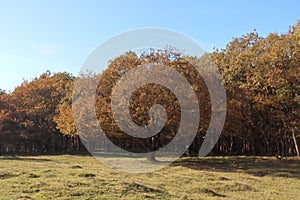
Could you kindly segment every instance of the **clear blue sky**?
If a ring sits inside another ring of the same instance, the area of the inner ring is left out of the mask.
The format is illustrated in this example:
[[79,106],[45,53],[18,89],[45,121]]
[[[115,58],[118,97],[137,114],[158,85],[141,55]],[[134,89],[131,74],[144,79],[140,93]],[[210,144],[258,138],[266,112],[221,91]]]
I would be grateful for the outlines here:
[[110,37],[122,32],[136,28],[147,27],[158,27],[172,29],[183,33],[199,42],[205,50],[210,51],[214,47],[223,48],[233,37],[240,36],[249,32],[255,28],[264,37],[270,32],[285,33],[290,25],[294,25],[300,17],[300,1],[254,0],[250,1],[234,0],[193,0],[181,1],[153,0],[149,1],[135,0],[106,1],[46,0],[18,0],[0,0],[0,89],[13,90],[15,86],[20,84],[23,78],[29,79],[39,75],[48,69],[54,72],[67,71],[77,75],[82,64],[92,50]]

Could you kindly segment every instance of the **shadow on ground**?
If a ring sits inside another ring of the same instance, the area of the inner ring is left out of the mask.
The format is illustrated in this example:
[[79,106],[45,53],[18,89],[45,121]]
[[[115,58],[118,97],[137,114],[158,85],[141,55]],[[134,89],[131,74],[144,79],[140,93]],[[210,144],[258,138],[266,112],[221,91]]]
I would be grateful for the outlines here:
[[261,177],[264,176],[274,176],[288,178],[296,178],[300,179],[300,158],[288,158],[283,160],[279,160],[275,158],[271,157],[248,157],[244,156],[238,157],[234,157],[216,157],[194,158],[183,158],[177,161],[172,164],[174,166],[180,166],[185,167],[196,170],[213,171],[234,172],[238,172],[247,173],[252,175]]

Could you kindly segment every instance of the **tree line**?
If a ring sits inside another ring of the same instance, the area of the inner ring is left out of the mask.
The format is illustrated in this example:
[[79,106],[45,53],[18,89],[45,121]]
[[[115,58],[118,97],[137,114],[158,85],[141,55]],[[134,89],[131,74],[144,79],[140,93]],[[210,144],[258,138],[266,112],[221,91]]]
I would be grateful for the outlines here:
[[[118,80],[128,71],[142,65],[165,65],[179,72],[189,82],[196,94],[201,112],[197,134],[187,152],[190,155],[197,155],[209,125],[211,110],[211,103],[207,87],[200,74],[194,67],[196,65],[204,70],[210,70],[207,64],[207,60],[212,61],[219,69],[227,95],[227,115],[222,134],[212,152],[213,155],[299,155],[300,135],[300,65],[300,21],[294,26],[290,27],[287,33],[270,33],[266,38],[262,37],[255,31],[234,39],[223,49],[216,49],[211,53],[206,54],[199,58],[195,57],[187,57],[178,51],[168,48],[161,50],[149,50],[142,53],[137,53],[130,51],[110,61],[106,70],[99,74],[91,73],[89,77],[81,76],[76,77],[66,72],[52,74],[48,71],[30,81],[25,81],[10,93],[0,90],[0,153],[52,153],[59,152],[63,153],[76,150],[84,151],[85,149],[78,135],[72,114],[72,104],[76,104],[73,94],[74,81],[80,79],[84,81],[89,81],[91,77],[98,81],[96,92],[96,113],[99,124],[109,139],[114,143],[124,149],[140,152],[149,152],[168,144],[174,137],[179,128],[180,122],[180,105],[175,95],[167,88],[160,85],[150,84],[145,85],[134,92],[130,100],[129,112],[132,119],[137,125],[142,126],[148,125],[151,121],[149,110],[153,104],[160,104],[165,108],[167,115],[167,120],[162,130],[153,137],[145,138],[138,138],[127,135],[118,126],[114,118],[114,114],[111,108],[111,96],[113,88]],[[79,115],[86,120],[84,124],[89,131],[90,120],[84,110],[78,110]],[[215,74],[210,71],[211,80]],[[193,122],[192,118],[186,120]]]

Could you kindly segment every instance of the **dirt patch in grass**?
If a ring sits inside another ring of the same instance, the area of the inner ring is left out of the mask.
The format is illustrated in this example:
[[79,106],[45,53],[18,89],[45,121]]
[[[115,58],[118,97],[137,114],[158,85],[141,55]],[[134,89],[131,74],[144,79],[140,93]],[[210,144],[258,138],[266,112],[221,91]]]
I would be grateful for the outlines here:
[[226,195],[223,195],[216,192],[210,189],[202,188],[199,190],[201,193],[209,194],[208,195],[216,197],[226,197]]
[[40,176],[40,175],[32,173],[31,172],[28,176],[28,178],[39,178]]
[[229,183],[225,184],[219,187],[217,187],[218,191],[233,191],[233,192],[248,191],[255,192],[256,190],[255,188],[249,185],[241,183],[232,183],[228,184]]
[[81,169],[83,168],[79,165],[74,165],[70,168],[75,169]]
[[167,192],[160,189],[154,188],[138,183],[132,182],[134,183],[129,183],[125,185],[124,189],[122,190],[122,194],[124,195],[138,193],[143,193],[145,197],[149,197],[148,198],[152,196],[161,197],[169,197],[171,196]]
[[90,173],[82,173],[78,175],[80,176],[78,177],[86,177],[84,178],[96,177],[96,174]]
[[2,179],[6,179],[19,176],[19,174],[7,172],[0,172],[0,181]]

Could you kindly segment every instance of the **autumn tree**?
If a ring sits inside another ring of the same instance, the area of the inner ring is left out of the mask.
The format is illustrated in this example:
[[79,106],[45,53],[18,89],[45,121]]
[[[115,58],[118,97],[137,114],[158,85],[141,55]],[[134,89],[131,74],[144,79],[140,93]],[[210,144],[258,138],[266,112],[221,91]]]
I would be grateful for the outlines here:
[[[90,116],[90,111],[96,111],[96,120],[111,142],[123,149],[134,152],[152,152],[171,143],[180,127],[181,117],[181,106],[190,109],[189,103],[196,103],[186,99],[180,103],[176,95],[169,89],[163,85],[151,83],[143,85],[135,90],[130,96],[128,110],[129,115],[112,109],[112,95],[116,85],[125,75],[142,66],[147,66],[150,70],[161,65],[176,71],[187,80],[195,94],[197,103],[200,109],[200,118],[196,137],[189,148],[189,155],[197,155],[202,142],[206,135],[212,113],[210,96],[207,85],[214,90],[213,80],[218,76],[210,65],[212,60],[219,70],[225,86],[227,99],[227,114],[224,128],[221,136],[212,154],[278,155],[299,155],[300,146],[300,67],[300,21],[294,26],[290,27],[289,31],[283,34],[271,33],[267,37],[262,37],[255,31],[234,39],[223,49],[217,49],[213,52],[205,54],[200,57],[193,57],[184,55],[177,50],[169,48],[159,50],[152,49],[142,52],[136,52],[130,51],[109,61],[108,66],[102,73],[98,74],[91,72],[85,73],[75,78],[71,74],[65,73],[52,74],[48,71],[30,81],[26,80],[11,93],[0,90],[0,152],[65,152],[71,149],[83,149],[80,139],[92,149],[97,150],[97,142],[104,142],[97,139],[97,131],[93,132],[95,124]],[[137,127],[146,127],[154,121],[156,117],[166,114],[164,127],[153,136],[141,138],[129,135],[120,127],[115,118],[125,119],[130,118],[134,123],[124,128],[138,131]],[[80,99],[80,95],[72,95],[90,92],[82,87],[74,87],[75,80],[80,80],[84,86],[96,87],[89,96],[95,100],[96,105],[88,105],[89,99]],[[151,109],[156,103],[164,107],[165,113],[160,109],[156,116]],[[125,88],[117,98],[124,102],[130,90]],[[155,76],[159,79],[171,79],[161,71],[157,71]],[[196,118],[192,116],[185,119],[191,127]],[[74,112],[83,122],[75,125]],[[141,74],[138,78],[142,81],[147,80],[145,74]],[[201,72],[207,75],[205,84]],[[174,85],[178,88],[182,86],[174,81]],[[78,129],[83,130],[79,138]],[[93,136],[94,140],[88,140],[88,136]],[[130,84],[132,80],[127,80],[126,84]]]
[[14,129],[8,126],[8,129],[13,130],[13,134],[17,134],[16,142],[20,142],[15,151],[20,151],[29,152],[36,151],[40,152],[59,151],[61,150],[60,144],[62,141],[62,137],[59,131],[56,127],[57,126],[54,120],[56,113],[56,109],[65,95],[65,89],[66,83],[72,79],[72,76],[66,73],[59,73],[53,75],[48,71],[31,81],[25,81],[13,91],[10,97],[10,102],[13,106],[14,110],[10,113],[9,120],[18,127]]
[[[249,141],[249,145],[252,153],[264,155],[265,154],[273,155],[275,150],[280,154],[288,154],[286,141],[295,131],[299,118],[299,104],[296,99],[299,95],[299,82],[298,78],[299,72],[299,54],[299,36],[297,39],[297,30],[299,30],[299,23],[288,32],[290,33],[280,35],[273,33],[269,34],[266,38],[259,37],[255,31],[240,38],[236,38],[224,49],[220,51],[218,50],[214,53],[215,61],[219,67],[230,95],[229,104],[234,103],[236,107],[229,107],[229,116],[241,116],[241,120],[236,121],[237,123],[232,123],[232,118],[227,118],[232,127],[237,127],[236,131],[244,134],[244,138]],[[295,136],[294,140],[295,149],[298,153],[297,140]],[[239,121],[242,122],[242,126],[236,126]]]
[[[156,84],[147,84],[137,89],[131,96],[129,107],[130,116],[137,126],[147,126],[151,121],[150,109],[155,103],[163,106],[166,111],[167,116],[167,120],[161,131],[154,136],[143,138],[133,137],[123,132],[115,121],[116,114],[113,114],[111,107],[113,89],[118,81],[129,71],[146,65],[150,68],[157,65],[161,65],[166,66],[179,72],[182,76],[186,78],[197,96],[197,106],[200,102],[201,111],[205,114],[201,115],[202,120],[196,122],[199,126],[198,133],[204,135],[207,128],[210,115],[210,111],[209,107],[210,103],[209,97],[206,86],[199,73],[189,61],[180,53],[167,49],[162,50],[152,50],[146,51],[138,55],[131,51],[112,60],[109,64],[107,69],[100,74],[96,99],[97,104],[96,109],[100,125],[110,139],[116,144],[122,148],[138,152],[151,152],[167,144],[173,139],[177,132],[180,124],[180,106],[187,108],[190,102],[187,100],[180,105],[176,96],[167,88],[162,85]],[[161,72],[157,71],[155,76],[167,79],[166,75]],[[190,149],[196,153],[200,143],[198,139],[198,144],[194,145],[194,149]],[[118,98],[122,99],[122,94],[127,94],[128,92],[125,87]],[[196,118],[183,119],[193,124]],[[145,74],[140,74],[139,77],[140,80],[146,79]],[[116,115],[123,115],[125,112],[120,112]],[[125,119],[125,116],[118,116]],[[131,80],[128,81],[129,85]],[[200,135],[198,138],[202,138]],[[153,157],[149,159],[155,159]]]

